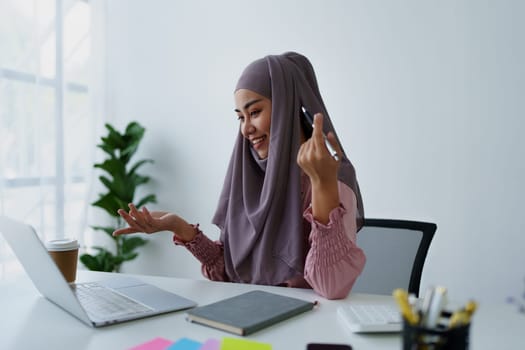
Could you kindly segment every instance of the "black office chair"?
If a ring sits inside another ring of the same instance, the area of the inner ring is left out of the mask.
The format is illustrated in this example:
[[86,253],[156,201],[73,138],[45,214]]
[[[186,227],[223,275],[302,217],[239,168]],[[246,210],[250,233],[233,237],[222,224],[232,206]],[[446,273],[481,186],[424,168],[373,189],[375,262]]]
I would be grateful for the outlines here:
[[418,296],[422,272],[427,253],[437,227],[434,223],[400,220],[366,218],[363,226],[357,235],[357,245],[364,250],[367,259],[366,264],[362,273],[358,278],[352,289],[353,293],[369,293],[387,295],[391,295],[393,290],[397,288],[402,288]]

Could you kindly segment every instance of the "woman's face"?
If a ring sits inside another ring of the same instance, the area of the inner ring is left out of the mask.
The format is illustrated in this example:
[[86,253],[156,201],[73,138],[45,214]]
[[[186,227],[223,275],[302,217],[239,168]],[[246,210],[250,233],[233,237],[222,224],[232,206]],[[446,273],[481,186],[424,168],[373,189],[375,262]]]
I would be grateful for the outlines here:
[[271,100],[250,90],[244,89],[240,89],[235,92],[234,98],[236,106],[235,111],[240,122],[240,129],[243,136],[250,141],[250,143],[261,159],[266,159],[268,156],[270,137],[270,130],[272,105]]

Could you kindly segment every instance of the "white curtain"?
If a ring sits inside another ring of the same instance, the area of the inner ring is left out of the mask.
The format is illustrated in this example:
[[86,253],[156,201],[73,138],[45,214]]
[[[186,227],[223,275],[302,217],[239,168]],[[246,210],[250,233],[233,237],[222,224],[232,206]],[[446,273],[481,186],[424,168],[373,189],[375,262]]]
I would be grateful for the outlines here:
[[[85,233],[89,230],[86,216],[93,197],[92,188],[97,137],[104,117],[104,68],[103,55],[104,7],[101,1],[53,0],[1,0],[0,5],[0,214],[31,224],[43,240],[66,236],[76,238],[83,244]],[[9,266],[15,266],[9,249],[0,236],[0,274],[9,273]]]
[[[91,39],[92,37],[90,68],[90,82],[89,105],[92,122],[95,143],[90,145],[90,152],[91,166],[95,163],[99,163],[103,160],[104,154],[96,145],[100,143],[100,137],[108,132],[104,126],[108,118],[109,101],[108,100],[106,84],[106,64],[107,4],[107,0],[90,0],[91,14]],[[109,226],[110,220],[108,216],[101,209],[92,207],[91,204],[98,198],[98,194],[105,190],[97,179],[100,172],[91,167],[89,186],[86,193],[88,199],[84,203],[83,223],[84,235],[80,238],[81,248],[82,251],[89,250],[89,247],[111,245],[109,238],[97,231],[90,229],[91,225],[104,226]]]

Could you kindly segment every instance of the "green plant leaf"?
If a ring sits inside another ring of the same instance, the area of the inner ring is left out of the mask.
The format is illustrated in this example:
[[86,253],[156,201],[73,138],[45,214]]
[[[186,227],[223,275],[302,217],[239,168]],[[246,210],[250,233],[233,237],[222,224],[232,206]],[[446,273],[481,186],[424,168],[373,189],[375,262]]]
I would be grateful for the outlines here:
[[128,174],[133,175],[136,171],[138,168],[144,164],[149,163],[153,163],[155,162],[151,159],[146,159],[139,161],[133,165]]
[[91,228],[98,231],[102,231],[104,232],[114,240],[117,238],[113,236],[113,232],[115,231],[115,228],[113,227],[92,226],[91,227]]
[[108,145],[104,144],[100,144],[96,146],[100,148],[112,158],[116,158],[115,149],[112,147]]
[[117,256],[114,256],[113,258],[113,262],[114,266],[116,266],[120,267],[120,266],[124,261],[124,257],[121,255]]
[[101,208],[105,210],[110,216],[114,217],[118,217],[119,215],[117,211],[118,209],[122,208],[126,208],[126,206],[121,206],[121,202],[111,193],[109,193],[105,195],[100,195],[100,199],[92,203],[93,206],[96,206]]
[[119,176],[125,176],[126,172],[125,164],[122,163],[119,159],[115,158],[110,158],[112,159],[107,159],[102,163],[98,163],[94,165],[97,168],[104,170],[109,174],[114,177],[115,177],[116,173]]
[[102,247],[94,247],[95,249],[99,251],[99,252],[95,257],[100,267],[101,265],[103,271],[107,272],[111,272],[115,271],[115,258],[113,254],[113,253]]
[[110,192],[115,192],[113,193],[118,194],[118,190],[111,180],[106,177],[102,176],[100,176],[99,179],[106,187]]
[[148,203],[157,203],[157,200],[155,195],[153,194],[151,194],[144,197],[138,202],[136,206],[137,208],[141,208],[143,206]]
[[127,126],[125,131],[125,135],[132,137],[135,139],[139,140],[143,137],[145,130],[146,129],[139,124],[140,123],[133,121],[135,122],[130,122]]
[[126,143],[122,135],[113,127],[109,124],[105,124],[106,127],[109,132],[107,136],[108,137],[102,137],[101,139],[105,145],[112,148],[116,150],[118,149],[120,150],[126,147]]
[[134,175],[130,175],[129,177],[132,182],[132,184],[135,188],[139,186],[148,182],[150,178],[147,176],[143,176],[136,174],[132,174]]
[[[106,211],[111,217],[115,217],[117,222],[116,227],[120,227],[123,221],[118,213],[118,209],[128,210],[128,203],[133,203],[137,187],[150,181],[150,177],[137,174],[138,168],[147,163],[153,163],[152,159],[139,160],[127,171],[129,161],[136,152],[146,130],[137,122],[133,121],[127,125],[124,133],[120,133],[111,124],[104,124],[108,132],[106,136],[101,137],[101,143],[96,145],[109,156],[102,162],[93,165],[106,173],[98,177],[108,192],[99,194],[98,200],[90,204]],[[114,240],[116,254],[103,247],[92,247],[97,251],[96,255],[84,254],[81,258],[86,267],[99,271],[119,271],[122,263],[136,258],[139,254],[134,250],[149,242],[139,237],[132,237],[122,236],[112,237],[115,227],[93,226],[93,229],[104,232]],[[147,203],[156,203],[156,196],[151,194],[141,199],[137,206],[141,206]]]
[[120,157],[126,164],[130,158],[134,155],[144,134],[145,130],[142,126],[136,122],[132,122],[127,125],[126,131],[123,137],[127,143],[126,147],[122,149]]
[[129,197],[131,198],[127,198],[124,200],[117,198],[116,199],[119,206],[119,209],[122,209],[128,211],[129,209],[128,204],[131,203],[132,203],[132,198],[134,197]]
[[92,271],[103,271],[103,267],[95,257],[89,254],[84,254],[80,256],[80,260],[83,264],[87,268]]
[[81,262],[89,269],[94,271],[98,271],[111,272],[115,271],[115,258],[111,252],[106,249],[102,247],[92,247],[99,252],[96,255],[84,254],[80,257]]
[[138,255],[138,253],[128,253],[126,254],[122,254],[123,261],[127,261],[135,259]]
[[148,241],[140,237],[123,237],[121,244],[121,250],[122,254],[127,254],[134,251],[135,249],[148,243]]
[[119,174],[115,174],[112,182],[110,180],[102,176],[99,177],[100,180],[112,194],[121,201],[126,203],[130,203],[133,199],[136,187],[134,183],[129,182],[133,180],[127,176]]

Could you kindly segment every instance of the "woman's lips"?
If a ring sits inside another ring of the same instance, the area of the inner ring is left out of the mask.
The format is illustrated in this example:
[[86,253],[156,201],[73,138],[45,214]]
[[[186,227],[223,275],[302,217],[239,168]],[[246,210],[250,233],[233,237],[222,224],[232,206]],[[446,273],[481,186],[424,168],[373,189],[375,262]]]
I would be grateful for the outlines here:
[[252,146],[256,149],[258,149],[262,147],[264,143],[265,139],[266,141],[266,136],[261,136],[263,137],[258,137],[251,140]]

